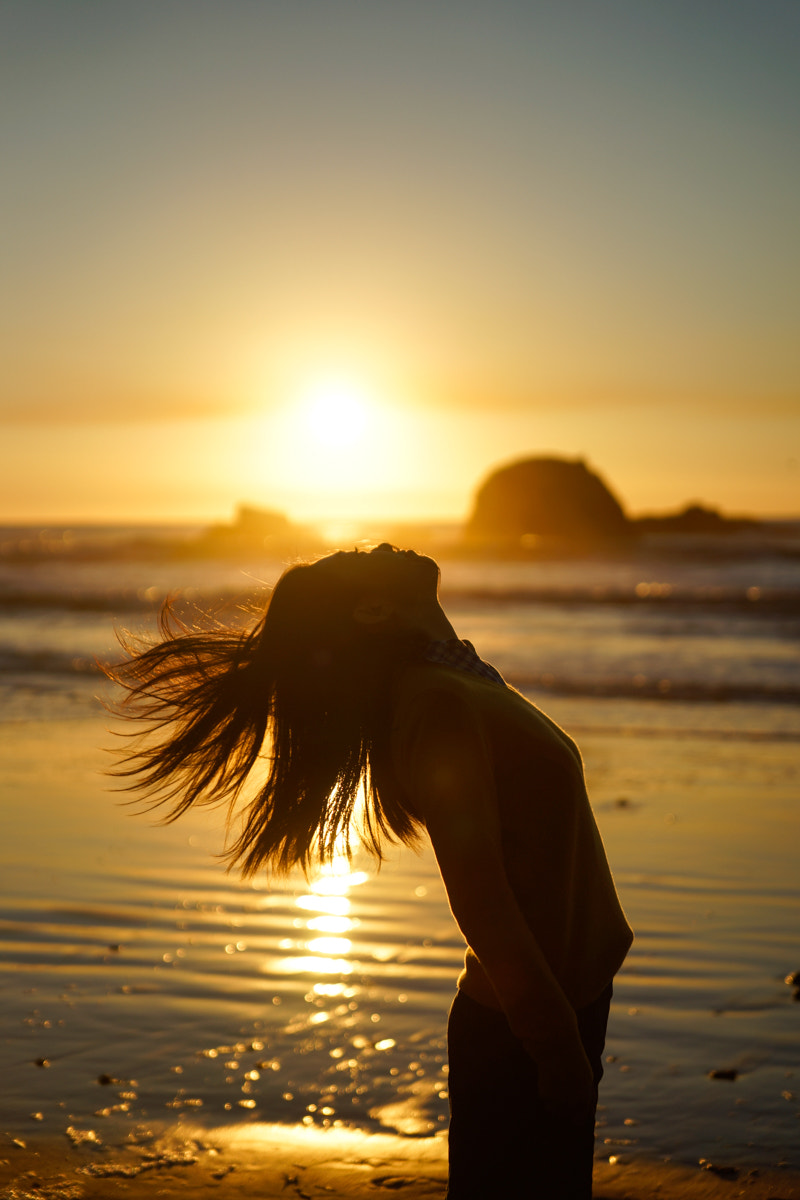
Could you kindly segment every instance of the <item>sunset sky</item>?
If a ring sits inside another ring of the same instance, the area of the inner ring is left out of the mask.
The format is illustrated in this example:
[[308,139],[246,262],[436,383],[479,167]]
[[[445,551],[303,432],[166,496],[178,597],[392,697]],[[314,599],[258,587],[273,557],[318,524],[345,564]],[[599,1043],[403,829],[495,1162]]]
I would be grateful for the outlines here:
[[734,513],[800,514],[800,4],[793,0],[149,0],[0,0],[1,250],[0,521],[226,519],[239,501],[282,509],[295,519],[385,516],[458,520],[490,467],[530,454],[582,456],[604,476],[633,515],[700,500]]

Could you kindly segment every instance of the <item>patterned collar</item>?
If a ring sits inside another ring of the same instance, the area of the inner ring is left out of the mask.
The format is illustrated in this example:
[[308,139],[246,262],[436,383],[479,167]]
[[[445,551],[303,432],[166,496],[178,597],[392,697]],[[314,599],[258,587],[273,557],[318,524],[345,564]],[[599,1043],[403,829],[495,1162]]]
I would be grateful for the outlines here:
[[426,649],[425,658],[429,661],[457,668],[479,676],[488,680],[505,686],[505,681],[498,671],[479,657],[472,643],[466,640],[449,639],[431,642]]

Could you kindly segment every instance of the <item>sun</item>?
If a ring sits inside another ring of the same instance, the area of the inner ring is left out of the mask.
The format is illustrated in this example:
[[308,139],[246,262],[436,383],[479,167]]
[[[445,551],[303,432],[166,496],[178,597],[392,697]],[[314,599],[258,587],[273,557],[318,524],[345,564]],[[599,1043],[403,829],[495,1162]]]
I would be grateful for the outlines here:
[[260,503],[286,512],[292,520],[325,523],[326,530],[375,517],[379,513],[393,512],[404,496],[414,491],[421,479],[418,427],[405,397],[399,397],[394,383],[369,373],[326,365],[286,380],[271,408],[255,416],[243,426],[243,452],[239,457],[239,488],[246,479],[252,480],[252,494],[265,497]]
[[332,376],[314,380],[307,388],[303,405],[304,423],[311,438],[319,445],[331,448],[352,448],[365,441],[368,431],[370,407],[363,389],[355,380]]

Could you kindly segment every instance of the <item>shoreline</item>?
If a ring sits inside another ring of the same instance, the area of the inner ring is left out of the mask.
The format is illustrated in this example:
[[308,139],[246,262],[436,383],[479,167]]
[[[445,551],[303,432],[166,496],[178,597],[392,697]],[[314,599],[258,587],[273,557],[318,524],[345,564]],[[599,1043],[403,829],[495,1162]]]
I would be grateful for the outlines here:
[[[156,1190],[160,1198],[217,1197],[221,1200],[307,1200],[347,1198],[359,1200],[397,1192],[409,1200],[444,1200],[447,1172],[446,1136],[412,1138],[389,1134],[367,1134],[347,1128],[324,1130],[302,1126],[250,1125],[212,1130],[180,1124],[158,1135],[141,1127],[104,1144],[72,1129],[59,1138],[16,1138],[4,1133],[0,1147],[0,1195],[6,1200],[135,1200]],[[614,1162],[595,1160],[594,1200],[720,1200],[744,1196],[754,1200],[800,1200],[800,1172],[726,1167],[724,1163],[695,1167],[633,1159]]]

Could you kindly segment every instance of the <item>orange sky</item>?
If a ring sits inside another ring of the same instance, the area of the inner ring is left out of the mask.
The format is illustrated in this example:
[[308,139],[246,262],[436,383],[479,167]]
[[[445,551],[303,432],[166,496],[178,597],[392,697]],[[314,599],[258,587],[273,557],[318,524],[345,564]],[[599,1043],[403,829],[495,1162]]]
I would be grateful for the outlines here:
[[632,513],[700,500],[737,512],[800,513],[800,354],[797,333],[800,9],[783,0],[676,0],[668,5],[548,3],[312,3],[108,0],[102,6],[11,0],[0,12],[0,120],[4,149],[4,208],[0,520],[219,519],[241,501],[282,508],[298,519],[375,515],[453,519],[465,515],[474,487],[492,466],[529,453],[581,454],[602,473]]

